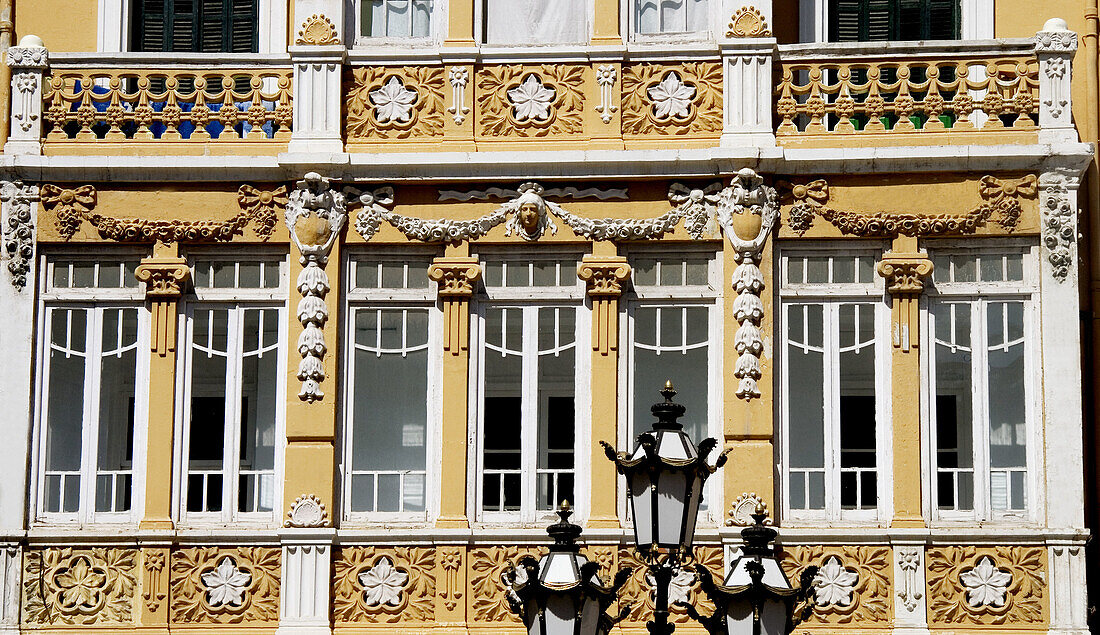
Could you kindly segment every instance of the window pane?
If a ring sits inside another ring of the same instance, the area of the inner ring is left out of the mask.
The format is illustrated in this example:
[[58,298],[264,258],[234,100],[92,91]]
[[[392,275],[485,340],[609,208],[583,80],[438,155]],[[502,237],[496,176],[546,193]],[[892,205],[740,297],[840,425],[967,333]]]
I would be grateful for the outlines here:
[[[791,481],[807,480],[809,487],[803,499],[809,509],[824,509],[824,402],[823,305],[788,305],[787,310],[787,386],[789,401],[788,445]],[[796,503],[792,495],[791,506]]]
[[[355,322],[354,381],[352,400],[352,511],[395,511],[408,511],[423,511],[423,476],[426,466],[427,395],[428,353],[427,346],[428,310],[396,309],[357,309]],[[377,498],[370,492],[358,492],[359,486],[373,489],[376,478],[379,490]]]
[[540,339],[538,365],[538,396],[537,469],[541,485],[538,507],[545,510],[555,509],[562,500],[575,501],[571,478],[574,468],[575,419],[574,402],[575,362],[575,308],[539,308],[537,327]]
[[104,309],[102,315],[102,356],[100,366],[100,384],[96,508],[99,512],[124,512],[130,509],[129,493],[132,470],[137,342],[137,309]]
[[1017,479],[1021,484],[1026,462],[1026,430],[1023,323],[1023,304],[1019,302],[992,302],[987,305],[987,343],[989,395],[988,399],[991,479],[991,501],[995,510],[1022,509],[1023,503],[1022,492],[1017,495],[1011,490],[1014,474],[1022,475]]
[[841,506],[845,509],[864,509],[864,501],[871,501],[871,509],[877,505],[877,492],[863,490],[863,486],[875,481],[876,455],[876,420],[874,326],[874,304],[844,304],[839,307],[839,338],[840,384],[839,388],[840,432]]
[[939,509],[972,510],[973,498],[971,488],[973,469],[973,417],[970,312],[972,307],[965,303],[939,303],[934,305],[930,322],[934,342],[936,399],[935,404],[936,434],[937,490]]
[[489,44],[583,43],[588,38],[587,2],[583,0],[485,0],[486,21],[485,41]]
[[51,309],[50,314],[50,341],[48,391],[46,410],[45,472],[46,490],[45,511],[58,512],[76,512],[79,508],[79,499],[84,400],[85,364],[85,345],[88,313],[81,309]]
[[521,309],[507,309],[491,308],[486,310],[484,325],[486,330],[485,371],[483,509],[490,511],[515,510],[520,508],[519,476],[521,467],[522,393],[522,348],[523,325]]
[[188,469],[190,473],[187,510],[195,512],[222,510],[221,475],[223,471],[226,412],[227,343],[229,312],[224,309],[208,309],[196,308],[192,318],[192,371],[190,379],[190,408]]
[[241,378],[240,437],[238,511],[271,511],[274,507],[274,480],[277,406],[280,397],[277,392],[279,371],[277,350],[279,334],[278,310],[274,309],[245,309],[243,313],[243,337]]

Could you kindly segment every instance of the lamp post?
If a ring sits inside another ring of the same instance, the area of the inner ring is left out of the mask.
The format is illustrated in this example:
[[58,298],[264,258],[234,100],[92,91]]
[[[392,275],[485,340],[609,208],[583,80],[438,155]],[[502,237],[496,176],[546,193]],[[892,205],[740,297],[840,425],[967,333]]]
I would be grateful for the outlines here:
[[718,444],[714,438],[707,438],[696,447],[678,419],[685,413],[685,407],[672,401],[676,392],[669,380],[661,391],[664,401],[651,406],[651,411],[656,418],[651,430],[638,435],[636,445],[632,453],[617,453],[607,442],[601,442],[609,459],[616,464],[617,471],[625,476],[634,527],[636,549],[646,563],[655,584],[654,619],[646,624],[651,635],[670,635],[675,627],[669,620],[668,593],[670,584],[677,571],[691,562],[696,521],[706,479],[726,462],[726,452],[721,453],[713,466],[706,459]]
[[[651,430],[639,434],[632,453],[618,452],[601,440],[606,453],[626,479],[637,550],[655,582],[655,605],[653,619],[646,624],[650,635],[671,635],[676,627],[669,620],[669,587],[676,573],[693,564],[692,549],[696,520],[706,479],[726,463],[727,452],[722,452],[711,466],[707,459],[718,443],[710,437],[695,446],[679,421],[686,407],[671,400],[677,393],[669,381],[661,391],[664,401],[650,408],[656,419]],[[555,539],[548,554],[539,561],[529,555],[501,575],[511,610],[523,620],[529,635],[607,635],[613,625],[628,615],[627,606],[615,618],[605,613],[632,572],[628,567],[619,571],[611,585],[605,585],[599,576],[598,565],[579,553],[576,541],[582,529],[568,521],[571,511],[565,502],[558,514],[561,520],[546,530]],[[693,606],[683,604],[689,615],[703,625],[711,635],[789,635],[801,615],[812,607],[812,595],[806,593],[817,570],[813,566],[801,575],[801,589],[793,588],[782,571],[770,544],[778,532],[764,525],[765,511],[759,507],[753,516],[756,524],[741,531],[745,542],[723,585],[716,585],[708,569],[698,564],[694,568],[703,590],[717,607],[713,616],[702,617]]]

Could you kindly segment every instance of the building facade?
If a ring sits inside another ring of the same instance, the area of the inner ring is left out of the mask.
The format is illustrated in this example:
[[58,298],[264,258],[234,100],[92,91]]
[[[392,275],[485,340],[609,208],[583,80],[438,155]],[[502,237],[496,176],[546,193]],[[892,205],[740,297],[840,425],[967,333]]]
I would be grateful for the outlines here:
[[[106,632],[340,633],[515,632],[500,572],[549,543],[544,530],[562,499],[574,504],[588,553],[608,577],[621,566],[636,567],[623,590],[621,633],[642,634],[654,601],[634,550],[623,485],[598,442],[629,447],[667,379],[676,385],[692,438],[716,437],[731,460],[706,486],[694,557],[719,576],[738,548],[749,513],[764,504],[779,531],[784,569],[793,577],[813,564],[816,607],[799,632],[1087,633],[1084,393],[1093,260],[1088,220],[1097,203],[1093,148],[1099,129],[1096,2],[993,0],[223,0],[5,0],[0,3],[0,46],[6,46],[3,125],[0,403],[5,441],[0,448],[0,632],[68,633],[84,627]],[[676,577],[672,595],[707,609],[695,579]],[[681,632],[703,632],[675,608]]]

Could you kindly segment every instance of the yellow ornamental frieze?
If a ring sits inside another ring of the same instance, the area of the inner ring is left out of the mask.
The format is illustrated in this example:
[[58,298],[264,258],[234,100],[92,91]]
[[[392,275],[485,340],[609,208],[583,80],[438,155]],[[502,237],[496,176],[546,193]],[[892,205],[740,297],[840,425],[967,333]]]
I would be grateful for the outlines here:
[[346,133],[349,140],[377,138],[405,138],[442,136],[444,128],[444,103],[445,71],[443,67],[407,66],[403,67],[365,67],[352,69],[352,85],[347,103]]
[[279,621],[279,598],[281,567],[281,553],[278,547],[245,547],[233,548],[197,547],[175,550],[171,555],[170,588],[170,618],[173,623],[207,623],[214,624],[273,623]]
[[[634,570],[623,586],[620,595],[620,603],[624,606],[630,605],[626,622],[641,623],[652,618],[655,602],[654,591],[655,585],[644,562],[633,548],[619,549],[617,568],[629,567]],[[675,574],[669,587],[670,621],[686,624],[690,620],[684,609],[675,603],[683,601],[691,604],[703,614],[711,614],[714,609],[713,605],[701,591],[699,581],[692,566],[682,569]],[[694,550],[695,564],[702,564],[720,581],[723,577],[723,546],[696,546]],[[612,576],[615,571],[606,571],[603,575]]]
[[137,549],[103,548],[82,549],[70,548],[51,548],[27,551],[24,560],[23,582],[22,621],[27,624],[44,625],[132,624],[135,598]]
[[967,547],[930,547],[926,553],[929,622],[942,625],[1002,625],[1007,626],[1040,625],[1047,623],[1048,601],[1043,591],[1047,586],[1047,553],[1044,547]]
[[339,623],[362,623],[431,622],[435,620],[436,567],[436,551],[430,548],[397,547],[385,548],[363,547],[345,547],[336,552],[334,562],[333,608],[335,621]]
[[476,75],[477,84],[478,134],[490,137],[518,136],[533,137],[578,134],[583,131],[585,67],[576,65],[494,65],[479,68]]
[[694,62],[679,64],[665,64],[645,63],[624,66],[622,72],[622,129],[624,135],[683,135],[721,132],[723,125],[723,74],[720,62]]
[[882,625],[891,623],[894,615],[893,594],[893,556],[890,548],[882,546],[795,546],[783,548],[781,566],[789,579],[797,581],[808,566],[817,566],[819,570],[813,581],[814,608],[811,616],[803,622],[803,626],[825,626],[843,624]]
[[506,590],[500,576],[503,572],[512,568],[522,557],[529,556],[538,558],[546,552],[545,548],[503,546],[497,547],[472,548],[469,553],[470,587],[472,591],[470,621],[479,623],[488,622],[520,622],[510,610],[505,594]]

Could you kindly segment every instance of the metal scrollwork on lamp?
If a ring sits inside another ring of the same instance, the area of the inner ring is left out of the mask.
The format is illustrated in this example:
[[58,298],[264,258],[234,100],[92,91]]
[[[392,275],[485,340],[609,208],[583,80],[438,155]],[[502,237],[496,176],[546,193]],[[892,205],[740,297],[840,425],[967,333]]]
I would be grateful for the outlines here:
[[568,520],[572,512],[568,502],[563,502],[558,512],[560,521],[548,527],[547,532],[555,541],[541,561],[527,555],[512,568],[502,573],[501,579],[507,589],[506,596],[511,610],[522,619],[529,635],[607,635],[615,624],[625,618],[629,611],[626,607],[618,616],[607,615],[606,610],[615,600],[619,590],[632,572],[629,568],[619,571],[611,585],[605,585],[599,574],[599,565],[580,554],[576,540],[582,529]]
[[631,454],[617,452],[607,442],[601,442],[608,457],[626,479],[637,550],[647,564],[656,587],[654,617],[647,625],[651,635],[669,635],[676,628],[669,621],[669,586],[676,573],[692,563],[692,548],[696,522],[706,479],[726,462],[726,451],[720,454],[712,466],[707,459],[718,443],[713,437],[703,440],[697,448],[678,420],[685,413],[685,407],[672,401],[676,393],[670,381],[660,392],[666,400],[652,406],[651,411],[657,419],[651,430],[638,435],[636,446]]

